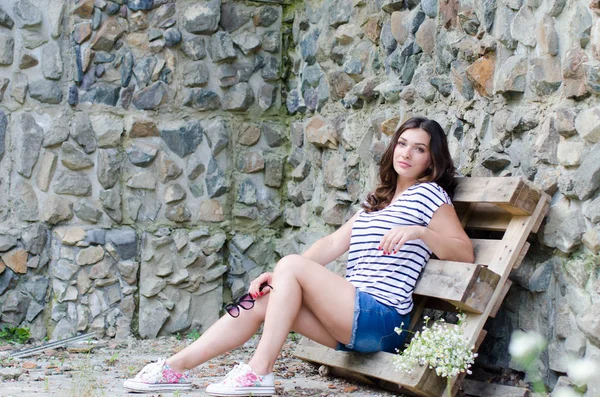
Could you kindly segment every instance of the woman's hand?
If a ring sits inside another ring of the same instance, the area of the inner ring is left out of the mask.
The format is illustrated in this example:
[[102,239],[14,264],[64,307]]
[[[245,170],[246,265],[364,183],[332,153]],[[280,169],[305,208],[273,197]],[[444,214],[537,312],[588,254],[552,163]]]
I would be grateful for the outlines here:
[[425,227],[421,226],[400,226],[393,228],[383,236],[378,249],[383,251],[384,255],[389,255],[397,253],[406,242],[412,240],[420,239],[424,231]]
[[260,288],[262,284],[266,284],[265,283],[270,285],[272,283],[272,279],[273,273],[267,272],[262,274],[255,279],[250,284],[248,292],[253,299],[256,299],[261,296],[265,295],[270,292],[271,288],[267,287],[263,287],[261,292]]

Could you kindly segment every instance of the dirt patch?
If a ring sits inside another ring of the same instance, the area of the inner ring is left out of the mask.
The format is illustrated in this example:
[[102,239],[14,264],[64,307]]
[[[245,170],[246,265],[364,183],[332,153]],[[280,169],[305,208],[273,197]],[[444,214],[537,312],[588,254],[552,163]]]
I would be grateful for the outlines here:
[[[76,348],[49,350],[36,356],[19,359],[12,359],[7,356],[14,347],[4,345],[0,352],[0,397],[39,397],[50,396],[73,397],[107,397],[128,395],[123,388],[123,381],[133,376],[148,363],[162,357],[167,357],[186,347],[192,341],[170,337],[153,340],[138,340],[132,339],[121,342],[110,340],[97,340],[92,349],[80,345]],[[320,396],[389,397],[398,395],[356,381],[319,375],[318,366],[302,361],[292,356],[297,342],[290,339],[286,344],[275,366],[276,386],[277,396]],[[220,380],[236,363],[248,361],[257,343],[257,339],[252,339],[245,346],[199,366],[191,372],[194,389],[190,392],[151,394],[145,395],[205,396],[204,389],[210,383]]]

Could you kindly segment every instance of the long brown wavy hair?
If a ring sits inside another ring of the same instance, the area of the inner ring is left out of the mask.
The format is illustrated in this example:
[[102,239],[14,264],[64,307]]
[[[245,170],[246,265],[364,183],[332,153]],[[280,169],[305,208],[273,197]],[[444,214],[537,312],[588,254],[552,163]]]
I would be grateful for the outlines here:
[[423,117],[413,117],[405,122],[398,128],[385,151],[380,164],[379,175],[380,182],[375,190],[367,195],[366,200],[361,205],[365,212],[372,212],[381,210],[391,203],[396,191],[398,175],[394,168],[393,161],[394,151],[400,136],[408,129],[422,129],[430,135],[430,149],[432,165],[417,181],[422,182],[436,182],[452,197],[456,185],[454,164],[449,152],[446,136],[442,128],[436,121]]

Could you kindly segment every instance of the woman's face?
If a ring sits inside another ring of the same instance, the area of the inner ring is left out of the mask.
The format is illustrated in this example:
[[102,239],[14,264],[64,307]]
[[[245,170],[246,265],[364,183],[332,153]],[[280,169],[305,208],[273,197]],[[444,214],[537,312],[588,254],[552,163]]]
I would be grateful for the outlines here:
[[400,136],[396,144],[394,151],[394,157],[393,161],[394,169],[397,173],[399,177],[415,180],[422,176],[425,172],[432,164],[430,148],[430,135],[425,131],[418,128],[412,128],[404,131]]

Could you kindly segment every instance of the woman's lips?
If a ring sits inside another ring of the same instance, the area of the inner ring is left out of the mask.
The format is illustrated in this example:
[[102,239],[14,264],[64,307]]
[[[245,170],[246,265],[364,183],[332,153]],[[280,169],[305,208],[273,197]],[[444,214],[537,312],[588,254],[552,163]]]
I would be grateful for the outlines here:
[[399,163],[398,161],[398,164],[400,167],[407,168],[411,167],[411,165],[405,162],[400,161]]

